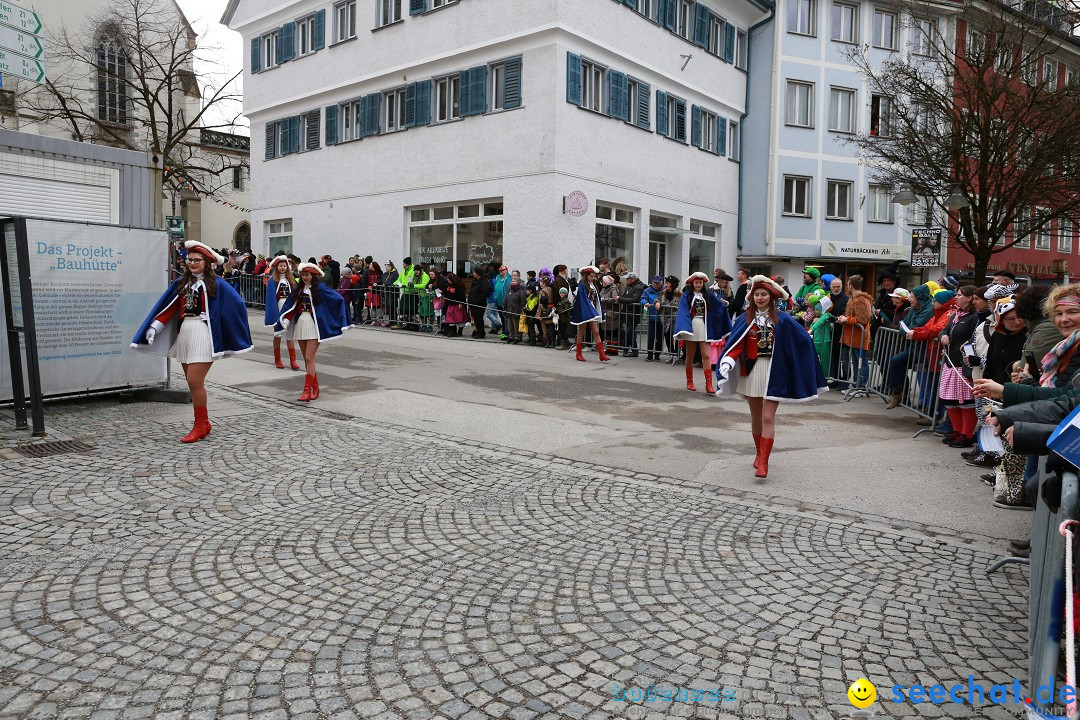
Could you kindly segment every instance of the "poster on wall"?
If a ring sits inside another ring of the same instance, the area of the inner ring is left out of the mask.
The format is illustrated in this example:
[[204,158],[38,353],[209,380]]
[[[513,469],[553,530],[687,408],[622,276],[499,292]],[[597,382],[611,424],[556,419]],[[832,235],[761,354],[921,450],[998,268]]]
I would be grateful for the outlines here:
[[910,263],[912,267],[935,267],[940,265],[942,232],[942,228],[918,228],[912,230]]
[[[165,230],[148,230],[47,220],[26,220],[42,390],[45,397],[100,390],[158,385],[167,379],[166,359],[132,351],[128,344],[150,308],[167,287],[168,236]],[[5,332],[0,335],[0,356],[6,360],[0,368],[0,402],[13,399]],[[0,324],[5,315],[0,307]]]

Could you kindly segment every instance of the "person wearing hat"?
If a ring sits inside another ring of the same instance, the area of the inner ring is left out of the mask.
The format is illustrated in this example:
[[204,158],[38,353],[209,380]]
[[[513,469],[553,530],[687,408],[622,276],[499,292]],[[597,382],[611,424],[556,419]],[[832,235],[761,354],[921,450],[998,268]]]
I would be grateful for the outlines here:
[[297,400],[307,402],[318,398],[320,393],[315,359],[320,343],[341,336],[349,327],[344,299],[335,291],[319,282],[324,272],[312,262],[299,265],[299,282],[282,308],[275,330],[290,340],[298,340],[305,363],[305,390]]
[[635,272],[631,271],[626,274],[626,284],[619,296],[618,302],[623,322],[621,344],[627,357],[639,357],[639,351],[637,335],[641,314],[642,297],[646,286],[639,278]]
[[879,288],[875,297],[872,311],[873,315],[870,332],[874,335],[879,327],[886,327],[890,325],[894,317],[895,306],[890,295],[897,286],[897,279],[895,274],[887,269],[879,273],[878,280]]
[[505,310],[505,300],[506,294],[510,287],[512,277],[507,266],[503,265],[498,268],[498,275],[493,281],[493,298],[498,311],[500,331],[499,336],[502,341],[508,339],[507,332],[510,327],[510,320]]
[[588,265],[579,269],[580,277],[571,315],[571,324],[577,328],[576,347],[576,359],[582,362],[586,361],[582,353],[582,349],[586,327],[591,328],[592,335],[595,339],[600,361],[606,361],[610,359],[606,354],[600,330],[600,323],[604,318],[604,311],[600,296],[594,280],[598,273],[598,269],[594,266]]
[[1007,270],[998,270],[994,272],[993,281],[994,284],[1002,285],[1006,286],[1011,285],[1016,285],[1016,274]]
[[805,298],[808,294],[821,287],[821,273],[818,268],[811,266],[805,266],[803,272],[804,283],[795,294],[795,303],[801,308],[805,308],[806,304]]
[[730,283],[733,279],[723,268],[718,267],[714,269],[714,283],[708,288],[717,293],[724,299],[726,303],[730,303],[733,298],[733,294],[730,288]]
[[226,282],[218,282],[211,266],[224,263],[224,258],[208,246],[196,241],[186,241],[185,246],[187,253],[183,273],[158,300],[135,334],[130,347],[137,351],[160,356],[172,356],[181,363],[190,391],[194,414],[194,427],[180,442],[191,443],[209,436],[212,427],[207,414],[207,397],[205,379],[215,359],[245,352],[252,348],[247,310],[242,299],[235,289]]
[[[917,376],[921,390],[917,409],[924,414],[929,414],[938,389],[941,354],[941,346],[937,339],[947,324],[955,307],[955,292],[945,289],[938,289],[933,295],[933,316],[924,326],[910,329],[907,334],[908,340],[926,343],[925,360],[917,372]],[[930,425],[935,422],[921,417],[916,423]]]
[[730,318],[727,311],[727,304],[718,294],[706,288],[708,277],[705,273],[695,272],[688,278],[683,290],[676,317],[674,339],[685,343],[685,369],[687,390],[696,391],[693,379],[693,364],[696,350],[700,350],[706,385],[706,392],[713,393],[713,373],[711,360],[710,343],[720,342],[730,330]]
[[973,301],[977,288],[971,284],[959,287],[954,299],[956,308],[939,337],[944,360],[939,387],[939,402],[944,407],[953,431],[945,436],[944,442],[952,447],[968,448],[974,445],[977,426],[974,398],[966,375],[964,346],[972,340],[980,317],[975,311]]
[[[718,370],[720,386],[725,385],[732,370],[739,366],[739,380],[737,392],[746,398],[751,414],[752,432],[757,450],[754,466],[756,477],[765,478],[768,474],[768,464],[775,437],[775,414],[781,401],[799,402],[814,399],[828,388],[810,336],[800,324],[789,315],[776,310],[775,299],[786,300],[788,295],[780,285],[766,276],[758,275],[751,278],[750,309],[737,317],[729,335]],[[723,391],[718,386],[717,395]]]
[[493,288],[492,284],[479,264],[472,264],[472,283],[468,293],[468,307],[473,329],[471,337],[475,339],[484,339],[486,336],[484,319],[487,308],[487,299],[491,293]]
[[[296,282],[291,266],[286,257],[282,255],[275,258],[271,270],[271,274],[266,284],[266,290],[264,320],[264,326],[273,327],[278,323],[281,309],[291,294]],[[273,344],[275,367],[279,369],[284,369],[281,354],[281,337],[275,333]],[[287,346],[290,362],[290,367],[294,370],[300,369],[296,359],[296,349],[294,341],[288,339]]]
[[640,304],[647,309],[648,326],[647,333],[647,356],[646,361],[658,361],[663,350],[663,330],[660,297],[663,287],[664,278],[659,274],[652,277],[650,285],[643,289]]

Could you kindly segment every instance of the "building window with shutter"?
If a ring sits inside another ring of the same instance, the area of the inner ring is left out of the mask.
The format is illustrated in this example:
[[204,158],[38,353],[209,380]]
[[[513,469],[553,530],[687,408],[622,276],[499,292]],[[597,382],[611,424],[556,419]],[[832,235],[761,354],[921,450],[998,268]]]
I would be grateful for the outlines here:
[[278,35],[277,29],[262,36],[262,62],[261,66],[264,70],[273,67],[277,64],[276,57],[277,57]]
[[746,70],[748,66],[748,53],[747,34],[745,30],[737,29],[736,34],[735,65],[738,69]]
[[406,88],[399,88],[384,93],[385,105],[385,111],[383,127],[383,132],[389,133],[405,129]]
[[740,127],[738,123],[732,121],[728,123],[728,131],[727,154],[729,159],[736,162],[740,161]]
[[597,112],[604,113],[606,108],[605,97],[605,89],[607,85],[607,68],[588,60],[582,59],[582,99],[580,107]]
[[490,110],[497,111],[515,109],[521,107],[521,89],[522,61],[520,57],[494,63],[489,66],[488,78],[489,76]]
[[724,19],[711,13],[708,19],[708,33],[706,49],[709,53],[723,58],[724,51],[725,29],[726,23]]
[[699,148],[709,152],[716,153],[718,140],[717,133],[717,124],[718,118],[716,114],[703,109],[700,112],[701,143]]
[[334,5],[334,12],[335,24],[334,37],[336,43],[356,37],[356,0],[347,0],[344,2],[339,2]]
[[434,122],[439,123],[460,119],[460,77],[457,73],[453,75],[434,80],[435,88],[435,117]]
[[651,20],[655,19],[653,4],[654,4],[654,0],[636,0],[635,9],[638,13]]
[[431,9],[436,9],[456,4],[459,0],[431,0]]
[[112,37],[102,37],[96,50],[96,65],[98,101],[97,118],[101,121],[123,125],[127,125],[127,60],[121,43]]
[[339,109],[339,133],[338,142],[344,142],[361,138],[360,132],[362,108],[360,100],[355,100],[341,105]]
[[675,96],[659,93],[662,97],[658,98],[657,109],[657,132],[669,138],[683,143],[687,143],[686,101]]
[[694,0],[678,0],[676,16],[676,33],[687,40],[692,40],[693,33],[694,9],[695,4]]
[[297,56],[303,56],[311,53],[315,51],[315,21],[314,14],[296,21],[297,51]]
[[788,216],[811,217],[811,204],[810,199],[811,177],[784,176],[783,199],[783,214]]
[[318,150],[320,147],[320,111],[316,110],[301,116],[301,126],[300,130],[301,146],[301,151],[307,151]]
[[[627,122],[633,125],[641,126],[641,113],[642,109],[638,100],[642,86],[640,82],[634,78],[628,76],[628,115]],[[647,121],[647,106],[646,108],[646,123]]]
[[401,20],[401,0],[379,0],[379,11],[377,21],[377,27],[383,27]]

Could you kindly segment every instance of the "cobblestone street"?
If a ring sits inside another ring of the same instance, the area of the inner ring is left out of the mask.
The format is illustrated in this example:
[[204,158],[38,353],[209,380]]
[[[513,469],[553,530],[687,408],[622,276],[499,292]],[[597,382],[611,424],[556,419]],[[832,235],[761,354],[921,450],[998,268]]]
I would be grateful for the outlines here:
[[[210,441],[183,447],[175,441],[191,425],[185,406],[100,400],[48,406],[51,429],[97,445],[93,452],[35,459],[6,454],[0,471],[0,716],[7,718],[591,718],[702,717],[849,718],[848,684],[866,675],[885,701],[893,684],[964,681],[970,674],[985,684],[1026,678],[1026,569],[983,574],[993,555],[990,543],[804,508],[799,503],[468,441],[426,430],[371,422],[213,385]],[[613,687],[646,688],[732,689],[736,700],[685,702],[612,700]],[[1006,707],[877,703],[878,716],[1015,717]]]

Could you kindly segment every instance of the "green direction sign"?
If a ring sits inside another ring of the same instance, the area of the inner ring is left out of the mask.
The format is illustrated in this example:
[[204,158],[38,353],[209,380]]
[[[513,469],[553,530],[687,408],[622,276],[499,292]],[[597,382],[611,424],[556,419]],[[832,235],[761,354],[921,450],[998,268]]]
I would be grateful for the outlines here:
[[37,83],[43,83],[45,76],[45,69],[41,62],[0,48],[0,73],[6,76],[16,76]]
[[8,27],[0,26],[0,49],[6,49],[32,59],[39,59],[43,57],[44,49],[42,42],[37,36]]
[[42,23],[37,13],[4,0],[0,0],[0,24],[8,26],[21,31],[36,35],[40,34],[42,30]]

